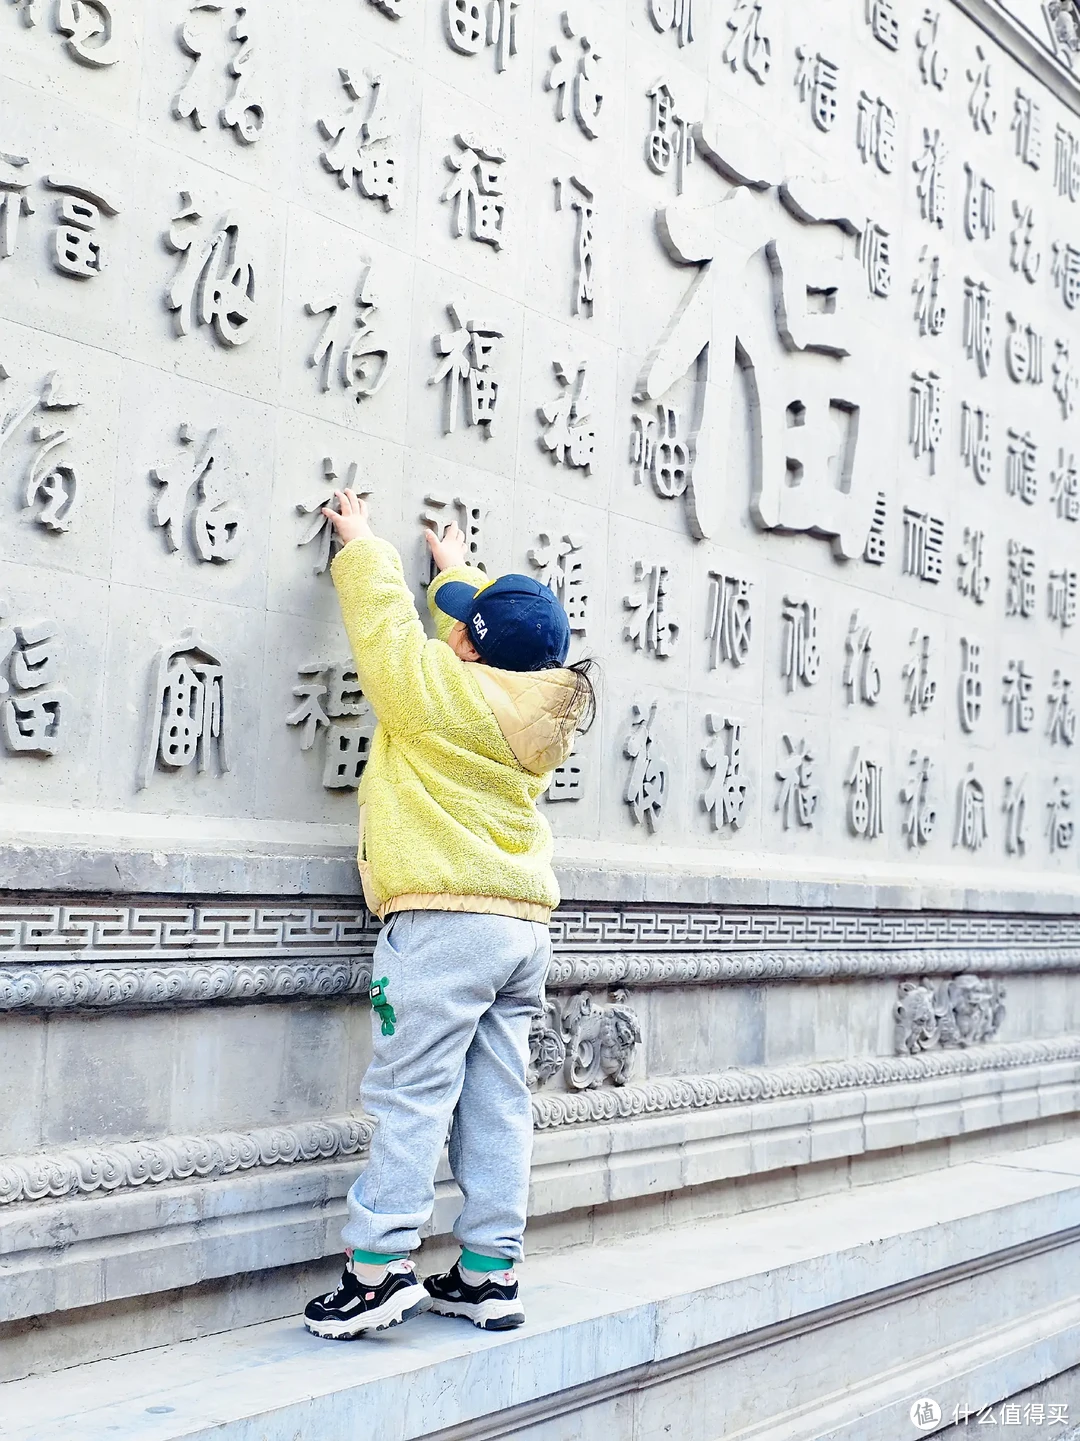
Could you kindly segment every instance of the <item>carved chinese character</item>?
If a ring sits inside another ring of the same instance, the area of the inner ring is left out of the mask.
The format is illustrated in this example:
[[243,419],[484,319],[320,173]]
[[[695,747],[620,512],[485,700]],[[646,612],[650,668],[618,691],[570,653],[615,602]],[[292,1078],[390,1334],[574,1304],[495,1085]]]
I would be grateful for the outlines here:
[[694,0],[648,0],[648,15],[655,29],[661,33],[670,30],[676,30],[680,47],[687,45],[695,39],[693,19],[694,7]]
[[937,694],[937,680],[931,676],[931,637],[916,627],[909,638],[909,648],[915,648],[915,654],[904,665],[902,674],[905,684],[905,699],[910,715],[914,716],[929,709]]
[[917,177],[916,187],[922,218],[940,228],[944,228],[946,216],[946,197],[944,165],[946,151],[944,140],[939,129],[923,128],[923,151],[912,164]]
[[889,50],[896,51],[899,47],[899,22],[895,9],[894,0],[866,0],[866,19],[875,38]]
[[[0,454],[26,422],[36,416],[39,423],[30,427],[25,436],[36,448],[26,467],[22,498],[23,509],[33,511],[36,523],[59,535],[70,528],[81,498],[78,473],[66,457],[59,454],[72,438],[65,424],[58,422],[58,413],[72,413],[82,403],[65,390],[57,372],[48,374],[39,391],[34,389],[0,418]],[[7,377],[0,366],[0,382]]]
[[837,65],[823,56],[819,52],[811,56],[803,46],[797,46],[796,56],[799,63],[794,83],[798,89],[800,102],[809,104],[811,116],[818,129],[827,133],[833,128],[837,116],[839,71]]
[[635,467],[635,484],[642,484],[646,476],[650,478],[656,493],[664,499],[679,498],[692,486],[693,458],[681,411],[672,406],[658,405],[656,421],[635,414],[632,418],[631,460]]
[[1008,855],[1024,855],[1027,847],[1027,819],[1026,776],[1016,780],[1011,777],[1005,777],[1003,809],[1006,815],[1005,849]]
[[113,217],[119,213],[120,206],[98,189],[91,189],[76,181],[50,174],[42,179],[45,186],[63,194],[57,205],[57,224],[53,239],[52,259],[55,268],[65,275],[78,279],[88,279],[98,275],[104,267],[105,261],[97,231],[102,215]]
[[556,541],[547,533],[541,532],[538,538],[538,545],[527,553],[530,562],[540,573],[537,579],[554,592],[567,614],[571,632],[581,635],[586,633],[589,590],[584,571],[584,538],[578,535],[564,534]]
[[[164,529],[167,549],[172,553],[179,549],[185,522],[189,520],[192,546],[199,560],[223,563],[234,559],[242,547],[244,535],[244,512],[223,484],[216,448],[217,429],[210,429],[201,445],[196,445],[194,429],[186,423],[179,426],[179,438],[183,451],[167,465],[150,469],[150,481],[161,487],[154,509],[154,524]],[[196,502],[188,518],[188,509],[193,496]]]
[[919,460],[924,454],[929,455],[929,470],[931,475],[936,473],[937,452],[942,442],[943,427],[942,408],[942,389],[939,375],[932,370],[925,373],[912,372],[910,392],[911,400],[909,435],[915,459]]
[[1040,169],[1042,154],[1042,114],[1040,102],[1017,86],[1015,93],[1013,113],[1010,128],[1014,136],[1016,156],[1032,169]]
[[764,84],[771,67],[771,39],[761,34],[761,25],[764,0],[735,0],[734,7],[727,21],[727,28],[732,32],[722,54],[722,61],[734,74],[742,67],[760,84]]
[[223,216],[212,233],[206,232],[198,238],[202,217],[189,192],[181,192],[181,208],[165,238],[167,247],[182,258],[178,272],[166,291],[166,307],[173,311],[177,336],[187,336],[195,326],[210,325],[218,342],[229,349],[248,340],[255,307],[255,268],[241,245],[239,218],[231,212]]
[[1052,390],[1060,405],[1063,419],[1070,420],[1075,408],[1077,387],[1080,383],[1080,378],[1073,369],[1070,354],[1070,340],[1057,339],[1055,343],[1056,354],[1052,369],[1053,377]]
[[880,565],[884,563],[886,556],[886,541],[885,532],[887,516],[887,499],[884,491],[879,491],[875,503],[869,529],[863,558],[868,564]]
[[55,0],[54,25],[57,32],[64,37],[67,51],[78,62],[89,68],[97,69],[109,67],[120,58],[118,45],[115,43],[112,0]]
[[1064,448],[1059,448],[1057,468],[1050,470],[1050,503],[1055,506],[1058,518],[1074,522],[1080,519],[1080,474],[1078,474],[1074,453],[1070,451],[1067,457]]
[[658,658],[667,658],[678,637],[680,625],[669,613],[667,599],[668,567],[659,563],[648,566],[641,560],[634,562],[634,583],[637,588],[624,596],[624,607],[633,613],[624,630],[624,638],[633,643],[636,650],[652,651]]
[[977,853],[988,838],[987,812],[985,788],[974,772],[974,762],[969,762],[967,774],[961,783],[958,792],[957,823],[953,846],[960,846]]
[[1041,266],[1042,254],[1035,237],[1036,224],[1033,205],[1023,206],[1014,199],[1012,203],[1012,209],[1016,224],[1010,232],[1010,265],[1013,272],[1022,273],[1029,283],[1035,283]]
[[1041,384],[1043,380],[1043,337],[1029,324],[1025,325],[1009,311],[1005,317],[1010,329],[1005,348],[1007,369],[1011,379],[1017,383]]
[[869,705],[875,705],[880,698],[882,686],[880,667],[873,655],[873,640],[871,627],[860,625],[859,611],[855,609],[852,613],[845,645],[846,657],[842,683],[847,692],[848,704],[854,704],[857,700]]
[[878,224],[868,220],[859,237],[859,254],[866,272],[870,294],[880,298],[887,298],[891,291],[891,258],[890,233]]
[[317,370],[321,390],[325,393],[337,382],[358,404],[381,389],[389,375],[389,352],[386,340],[374,319],[379,307],[371,282],[371,264],[366,259],[352,306],[356,314],[348,315],[349,302],[342,298],[324,296],[305,302],[306,313],[313,317],[325,314],[326,318],[314,348],[308,357],[308,365]]
[[492,245],[497,250],[502,248],[505,205],[501,171],[505,158],[504,152],[492,147],[486,147],[473,137],[459,134],[454,138],[462,153],[445,157],[445,164],[455,174],[442,193],[441,199],[454,205],[453,235],[462,238],[467,230],[472,239]]
[[1074,204],[1080,197],[1080,143],[1074,135],[1059,123],[1056,127],[1055,136],[1054,184],[1058,196],[1067,197]]
[[863,747],[855,747],[851,771],[844,782],[850,789],[847,810],[848,825],[852,834],[871,840],[883,833],[883,766],[879,759],[872,759],[864,754]]
[[1080,301],[1080,248],[1068,242],[1054,241],[1052,247],[1051,277],[1055,288],[1059,289],[1065,305],[1069,310],[1075,309]]
[[1077,727],[1077,714],[1072,698],[1072,682],[1062,674],[1060,670],[1055,668],[1048,697],[1049,709],[1047,731],[1051,744],[1060,744],[1071,746],[1075,743]]
[[929,85],[942,92],[948,73],[948,68],[941,54],[938,37],[940,14],[927,6],[924,11],[922,23],[916,33],[916,44],[919,54],[919,71],[924,85]]
[[558,360],[552,363],[555,376],[561,387],[560,395],[546,405],[538,407],[537,413],[543,427],[539,440],[541,448],[550,454],[554,463],[590,473],[595,458],[596,430],[591,413],[591,397],[587,391],[586,362],[579,363],[575,372],[571,372]]
[[959,554],[960,575],[958,579],[958,588],[962,594],[971,598],[978,604],[983,604],[989,584],[989,578],[986,574],[984,564],[985,533],[980,529],[965,527],[964,534],[964,548]]
[[561,18],[562,29],[567,41],[577,41],[576,45],[564,48],[561,43],[552,47],[551,52],[554,63],[544,78],[544,90],[556,93],[556,118],[560,121],[567,119],[571,109],[580,128],[587,138],[596,139],[599,134],[599,117],[605,96],[597,81],[597,69],[601,57],[588,35],[574,26],[568,11],[564,11]]
[[686,172],[694,160],[695,146],[691,123],[678,113],[677,104],[671,89],[664,79],[660,78],[645,92],[652,103],[652,123],[645,142],[645,157],[650,169],[657,174],[668,174],[674,161],[678,194],[683,193]]
[[964,227],[968,240],[975,240],[980,233],[984,239],[990,239],[996,231],[996,193],[993,184],[983,176],[978,175],[969,164],[965,163],[966,189],[964,211]]
[[400,6],[403,0],[368,0],[372,5],[388,18],[393,19],[397,19],[401,18],[401,13]]
[[992,449],[990,435],[990,414],[987,410],[964,401],[961,408],[961,454],[965,464],[971,468],[977,481],[981,484],[986,484],[990,476],[992,464]]
[[933,584],[939,583],[942,575],[944,543],[944,520],[924,512],[919,512],[904,506],[904,538],[903,573],[916,576],[921,580]]
[[359,463],[353,460],[347,468],[344,480],[340,481],[337,465],[332,457],[324,457],[322,462],[325,486],[315,498],[308,502],[296,502],[296,509],[300,514],[314,517],[298,542],[297,546],[314,545],[315,563],[312,571],[317,575],[325,572],[333,556],[341,546],[336,529],[328,517],[323,513],[325,509],[339,510],[335,492],[339,489],[349,489],[362,498],[372,495],[372,487],[359,478]]
[[0,152],[0,260],[10,258],[16,251],[20,219],[33,215],[35,211],[26,194],[30,182],[21,178],[21,173],[28,164],[28,157]]
[[988,284],[965,276],[964,319],[964,346],[968,358],[975,360],[981,377],[985,378],[989,373],[992,351],[992,333],[991,292]]
[[723,660],[737,667],[745,663],[749,655],[752,627],[751,598],[752,583],[733,576],[727,576],[715,571],[709,571],[709,615],[706,638],[710,643],[709,670],[717,669]]
[[702,750],[702,763],[713,773],[701,797],[702,807],[710,816],[713,829],[719,831],[726,825],[737,831],[743,824],[748,787],[741,768],[742,721],[710,713],[705,717],[707,730],[713,738]]
[[584,795],[584,774],[582,764],[575,745],[567,759],[553,770],[550,783],[545,794],[546,801],[550,803],[581,800]]
[[444,434],[456,431],[462,386],[465,393],[465,420],[467,425],[480,427],[486,440],[493,432],[499,385],[489,368],[496,341],[503,338],[503,332],[485,321],[476,320],[462,321],[458,312],[464,308],[452,302],[446,308],[455,329],[436,335],[434,342],[436,353],[444,358],[427,382],[432,385],[446,384],[444,419]]
[[249,75],[253,54],[247,7],[203,1],[192,6],[177,34],[179,46],[193,61],[189,74],[173,101],[172,112],[177,119],[189,119],[197,130],[208,127],[210,114],[217,109],[221,126],[233,129],[236,139],[243,144],[255,143],[262,134],[265,117],[263,106],[249,98]]
[[382,84],[381,76],[365,70],[368,92],[366,104],[361,104],[362,94],[348,69],[340,68],[339,75],[344,89],[351,103],[331,118],[320,118],[318,124],[321,134],[330,144],[321,154],[322,164],[329,173],[336,174],[341,188],[349,190],[355,182],[363,198],[380,200],[387,212],[395,206],[397,194],[397,156],[389,144],[390,134],[376,120]]
[[[450,497],[441,493],[428,493],[425,497],[425,507],[420,517],[422,523],[435,531],[438,538],[443,539],[452,525],[457,524],[465,535],[467,548],[466,563],[486,572],[486,564],[482,558],[483,544],[483,529],[487,514],[486,509],[472,498]],[[437,569],[432,559],[429,581],[437,574]]]
[[1017,495],[1027,504],[1033,504],[1037,496],[1037,445],[1029,430],[1021,434],[1010,428],[1007,433],[1006,474],[1006,494]]
[[624,753],[632,764],[624,796],[636,824],[646,824],[651,832],[656,830],[661,821],[669,790],[668,768],[655,732],[657,704],[653,702],[647,709],[637,704],[633,706],[631,730],[624,744]]
[[569,206],[577,213],[576,241],[572,314],[592,318],[594,311],[594,241],[595,199],[593,190],[576,176],[572,175],[566,180],[554,178],[556,211],[563,211],[565,194],[569,193]]
[[937,814],[931,799],[931,790],[934,767],[929,756],[919,756],[918,751],[911,751],[908,764],[911,773],[900,794],[905,806],[902,827],[910,848],[915,849],[925,846],[931,838],[936,824]]
[[0,728],[8,751],[14,754],[51,756],[61,749],[64,737],[64,718],[68,713],[71,697],[58,683],[64,647],[54,620],[36,620],[15,625],[6,622],[10,607],[8,600],[0,598]]
[[1008,543],[1008,578],[1005,601],[1006,616],[1034,617],[1036,607],[1035,564],[1034,550],[1011,538]]
[[1003,703],[1006,708],[1007,731],[1023,733],[1030,731],[1034,723],[1033,677],[1028,669],[1025,661],[1012,659],[1008,663],[1007,669],[1003,677]]
[[940,255],[930,255],[928,246],[923,246],[919,255],[919,271],[912,285],[912,292],[916,298],[914,314],[921,336],[940,335],[944,328],[946,309],[940,294],[943,284],[943,275]]
[[226,724],[227,718],[225,672],[221,659],[204,646],[196,630],[186,630],[176,641],[162,647],[156,658],[150,708],[150,738],[138,782],[138,789],[148,788],[156,765],[175,771],[195,763],[200,774],[208,769],[211,753],[215,752],[220,773],[230,771]]
[[981,130],[987,134],[992,134],[997,117],[997,110],[994,101],[993,69],[980,44],[976,46],[976,64],[966,70],[967,79],[973,86],[968,102],[968,112],[976,132]]
[[496,71],[501,74],[507,70],[509,59],[517,55],[517,16],[521,0],[488,0],[485,19],[484,8],[478,0],[442,0],[443,8],[444,31],[449,44],[456,52],[467,55],[476,55],[486,46],[494,49]]
[[895,167],[897,135],[897,125],[895,111],[880,97],[873,98],[865,91],[861,91],[858,103],[856,142],[863,164],[874,162],[882,173],[892,173]]
[[[766,185],[757,164],[743,165],[738,142],[719,121],[695,130],[699,156],[726,178],[748,188],[739,193],[738,244],[745,264],[759,267],[757,283],[724,284],[729,259],[714,266],[719,246],[716,207],[671,206],[659,216],[659,236],[672,260],[696,270],[685,295],[647,359],[637,381],[635,399],[660,403],[682,375],[694,376],[688,436],[694,463],[686,492],[689,527],[696,538],[709,538],[722,523],[716,479],[732,410],[735,377],[730,355],[750,377],[757,398],[751,409],[753,469],[750,513],[762,529],[808,532],[829,539],[837,556],[855,559],[865,551],[874,493],[865,488],[869,459],[865,442],[880,398],[856,365],[845,365],[838,385],[836,361],[850,354],[854,340],[838,297],[844,293],[844,271],[834,227],[852,235],[859,229],[846,206],[838,218],[834,192],[793,181],[799,200],[780,173]],[[804,224],[798,242],[777,226],[771,212],[776,196]],[[782,366],[771,360],[777,334],[787,355]],[[772,305],[759,304],[761,284],[772,288]],[[835,444],[838,423],[843,437],[838,455]]]
[[325,732],[325,754],[322,784],[326,789],[355,789],[359,784],[368,756],[374,728],[374,717],[363,695],[352,661],[330,663],[316,659],[297,668],[301,683],[292,689],[298,704],[286,717],[285,724],[298,728],[302,750],[311,751],[320,732]]
[[783,608],[784,644],[781,673],[787,680],[788,692],[794,691],[797,681],[808,686],[815,684],[820,674],[821,658],[817,635],[817,607],[806,600],[794,600],[785,595]]
[[774,810],[780,812],[784,829],[790,829],[792,825],[813,827],[819,792],[814,782],[814,756],[803,738],[794,743],[789,735],[783,734],[782,741],[786,753],[776,771],[776,777],[781,783]]
[[962,637],[960,642],[962,658],[959,683],[959,707],[961,727],[965,733],[971,733],[982,715],[983,685],[981,674],[981,643]]
[[1071,848],[1074,839],[1075,827],[1071,814],[1073,795],[1072,783],[1054,776],[1051,797],[1047,804],[1048,817],[1047,830],[1050,851],[1052,855],[1060,851]]
[[1048,592],[1048,614],[1050,620],[1059,622],[1062,630],[1068,629],[1075,623],[1077,611],[1078,581],[1078,571],[1070,568],[1049,571]]

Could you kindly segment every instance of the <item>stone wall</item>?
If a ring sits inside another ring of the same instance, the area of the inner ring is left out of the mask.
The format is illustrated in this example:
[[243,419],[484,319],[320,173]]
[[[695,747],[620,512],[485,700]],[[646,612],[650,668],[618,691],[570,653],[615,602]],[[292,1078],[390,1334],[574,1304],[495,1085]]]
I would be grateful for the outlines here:
[[[308,5],[16,0],[0,13],[0,825],[0,1325],[13,1373],[86,1354],[284,1311],[336,1250],[343,1195],[368,1142],[358,1094],[369,1045],[365,994],[374,926],[356,896],[353,796],[374,722],[347,659],[318,509],[337,483],[369,491],[376,525],[398,545],[419,600],[427,574],[421,524],[461,523],[490,573],[522,568],[553,583],[570,611],[575,653],[601,660],[599,716],[543,802],[557,836],[563,893],[547,1016],[534,1035],[536,1244],[564,1245],[737,1193],[753,1205],[797,1173],[826,1189],[884,1165],[927,1165],[1052,1134],[1078,1111],[1080,1008],[1075,781],[1079,490],[1072,440],[1080,365],[1080,94],[1071,50],[1036,0],[942,0],[923,16],[886,0],[838,0],[814,13],[773,0],[487,0],[313,0]],[[429,1245],[449,1231],[454,1189],[443,1175]]]

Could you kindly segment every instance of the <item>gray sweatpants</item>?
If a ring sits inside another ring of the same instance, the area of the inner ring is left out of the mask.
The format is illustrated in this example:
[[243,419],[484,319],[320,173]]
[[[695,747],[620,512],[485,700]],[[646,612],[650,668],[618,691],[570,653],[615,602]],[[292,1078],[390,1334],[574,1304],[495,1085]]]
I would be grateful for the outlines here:
[[450,1122],[449,1161],[464,1200],[453,1234],[460,1244],[482,1254],[521,1261],[533,1136],[530,1094],[527,1087],[528,1040],[531,1018],[541,1008],[552,945],[546,925],[495,915],[413,910],[395,913],[379,935],[373,957],[373,986],[381,984],[372,1013],[374,1055],[360,1090],[363,1107],[376,1121],[368,1164],[348,1194],[348,1221],[342,1233],[346,1247],[381,1254],[407,1253],[419,1245],[418,1230],[430,1216],[434,1201],[434,1176]]

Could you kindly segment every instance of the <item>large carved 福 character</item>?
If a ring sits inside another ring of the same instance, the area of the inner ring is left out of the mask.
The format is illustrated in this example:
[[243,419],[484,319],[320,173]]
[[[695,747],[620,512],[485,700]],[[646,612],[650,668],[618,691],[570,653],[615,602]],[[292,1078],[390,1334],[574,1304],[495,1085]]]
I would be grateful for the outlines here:
[[[785,180],[781,159],[765,134],[711,122],[694,126],[697,151],[737,189],[723,201],[701,208],[681,202],[657,213],[658,233],[672,261],[697,270],[678,308],[642,369],[635,394],[639,401],[660,401],[683,375],[693,373],[693,415],[685,441],[691,458],[685,493],[689,526],[695,538],[709,538],[718,532],[735,366],[742,369],[748,385],[753,462],[751,514],[762,529],[809,533],[829,539],[837,558],[856,559],[865,551],[876,495],[865,482],[858,461],[859,434],[879,434],[874,377],[843,361],[858,347],[858,326],[844,306],[845,263],[836,260],[837,230],[855,236],[854,207],[827,182]],[[838,421],[842,439],[837,456],[833,439]]]

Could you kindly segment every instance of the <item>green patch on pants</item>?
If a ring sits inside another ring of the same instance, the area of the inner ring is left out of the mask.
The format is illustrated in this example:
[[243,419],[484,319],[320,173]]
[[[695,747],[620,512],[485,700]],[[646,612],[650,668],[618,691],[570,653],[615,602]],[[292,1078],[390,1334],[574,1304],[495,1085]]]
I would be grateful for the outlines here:
[[370,1000],[373,1008],[380,1017],[382,1035],[391,1036],[395,1033],[396,1016],[393,1007],[387,998],[385,989],[388,984],[388,978],[384,977],[378,981],[373,981],[369,991]]

